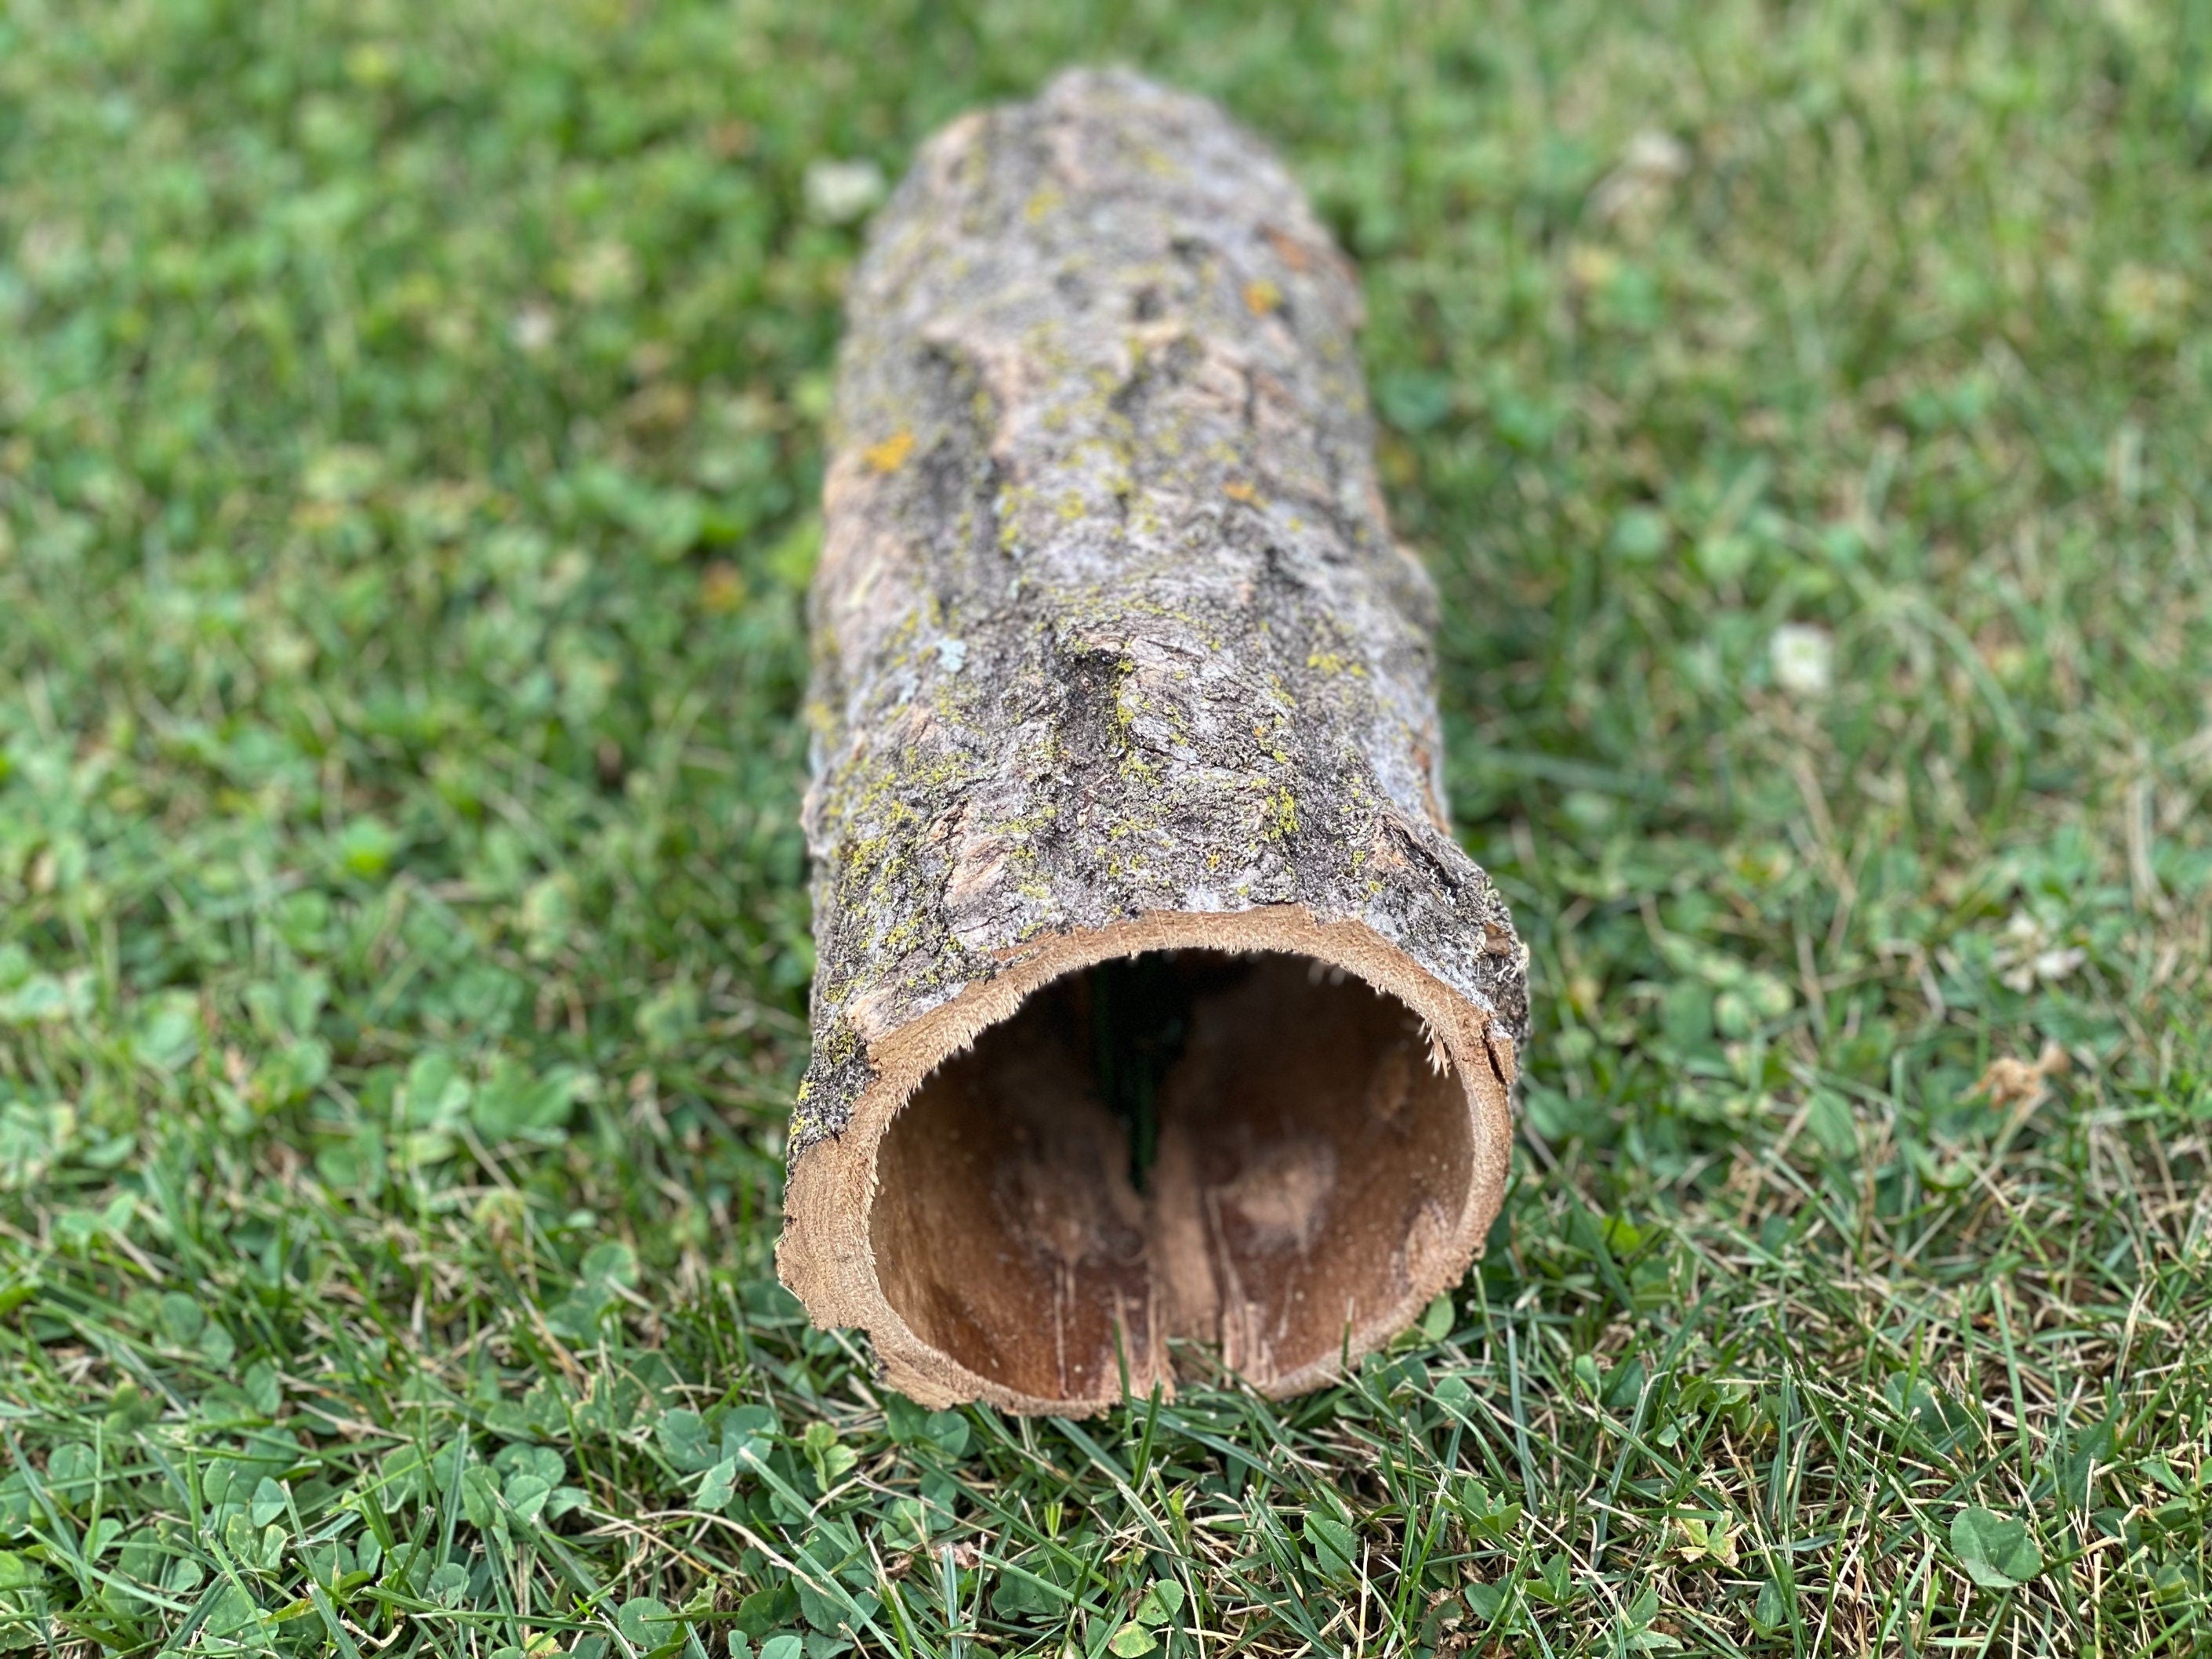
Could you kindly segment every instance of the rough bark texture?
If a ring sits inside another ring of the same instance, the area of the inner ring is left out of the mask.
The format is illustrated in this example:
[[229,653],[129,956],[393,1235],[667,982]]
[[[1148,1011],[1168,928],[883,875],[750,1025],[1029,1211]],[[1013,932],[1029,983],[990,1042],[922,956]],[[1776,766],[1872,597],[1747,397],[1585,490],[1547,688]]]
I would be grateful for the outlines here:
[[[1121,1380],[1079,1361],[994,1370],[988,1319],[954,1342],[961,1286],[936,1283],[937,1313],[887,1300],[878,1144],[922,1081],[1040,988],[1097,960],[1155,949],[1289,951],[1346,971],[1410,1012],[1473,1128],[1436,1218],[1386,1247],[1375,1294],[1346,1292],[1339,1328],[1356,1352],[1462,1272],[1495,1209],[1504,1167],[1504,1107],[1524,1018],[1526,957],[1499,895],[1449,834],[1433,687],[1434,592],[1418,562],[1394,542],[1371,463],[1371,428],[1355,343],[1361,308],[1354,275],[1280,165],[1212,106],[1120,73],[1075,72],[1030,103],[965,117],[933,138],[877,222],[850,289],[821,564],[814,590],[813,776],[805,820],[815,865],[814,1052],[793,1117],[783,1273],[822,1322],[867,1325],[895,1383],[929,1401],[986,1396],[1017,1408],[1085,1409],[1119,1395]],[[1333,1369],[1346,1343],[1304,1360],[1237,1337],[1217,1285],[1200,1318],[1177,1314],[1173,1237],[1198,1224],[1115,1188],[1139,1304],[1152,1283],[1160,1308],[1112,1304],[1112,1338],[1136,1388],[1167,1376],[1166,1336],[1209,1336],[1271,1389],[1310,1385]],[[1073,1285],[1084,1241],[1050,1246]]]

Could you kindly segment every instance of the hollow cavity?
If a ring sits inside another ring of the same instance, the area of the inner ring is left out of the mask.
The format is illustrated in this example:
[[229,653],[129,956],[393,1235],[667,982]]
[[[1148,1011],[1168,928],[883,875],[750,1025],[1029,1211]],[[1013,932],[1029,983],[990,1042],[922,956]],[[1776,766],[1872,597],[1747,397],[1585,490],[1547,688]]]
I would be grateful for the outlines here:
[[999,1386],[1048,1400],[1097,1399],[1170,1375],[1170,1341],[1182,1338],[1216,1345],[1227,1364],[1261,1387],[1335,1360],[1346,1337],[1435,1280],[1459,1233],[1474,1146],[1468,1097],[1440,1046],[1406,1005],[1341,969],[1297,954],[1188,950],[1153,951],[1101,963],[1048,983],[929,1075],[892,1119],[879,1149],[868,1231],[884,1295],[916,1336]]

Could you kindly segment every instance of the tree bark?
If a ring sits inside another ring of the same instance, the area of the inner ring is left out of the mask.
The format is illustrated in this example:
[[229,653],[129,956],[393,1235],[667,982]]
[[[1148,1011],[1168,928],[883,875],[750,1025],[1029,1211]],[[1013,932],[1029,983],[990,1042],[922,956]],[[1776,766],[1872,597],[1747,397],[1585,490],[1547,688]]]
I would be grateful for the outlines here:
[[933,1406],[983,1397],[1015,1410],[1087,1413],[1172,1378],[1211,1345],[1254,1385],[1280,1395],[1312,1386],[1403,1328],[1464,1273],[1501,1200],[1527,960],[1498,891],[1449,833],[1433,685],[1434,590],[1388,526],[1354,335],[1362,314],[1355,276],[1280,164],[1213,106],[1122,73],[1071,72],[1031,102],[967,116],[933,137],[877,222],[851,284],[812,613],[812,781],[804,813],[814,866],[813,1055],[793,1114],[781,1272],[819,1322],[866,1327],[892,1385]]

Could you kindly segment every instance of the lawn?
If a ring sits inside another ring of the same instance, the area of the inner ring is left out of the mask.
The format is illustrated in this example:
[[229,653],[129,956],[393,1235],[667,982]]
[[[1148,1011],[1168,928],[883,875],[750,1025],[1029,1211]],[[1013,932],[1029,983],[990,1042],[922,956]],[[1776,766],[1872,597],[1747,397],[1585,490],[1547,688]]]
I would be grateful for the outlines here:
[[[1346,1],[1269,10],[1193,0],[1109,8],[411,0],[8,0],[0,27],[0,1650],[398,1656],[1219,1655],[2203,1651],[2212,1486],[2212,5]],[[801,597],[812,562],[839,293],[871,201],[938,123],[1104,58],[1216,94],[1282,149],[1366,274],[1368,363],[1395,513],[1444,593],[1444,700],[1459,833],[1510,896],[1535,963],[1516,1183],[1479,1271],[1339,1389],[1269,1404],[1223,1380],[1079,1423],[922,1411],[878,1389],[856,1339],[811,1330],[772,1276],[784,1116],[805,1055]]]

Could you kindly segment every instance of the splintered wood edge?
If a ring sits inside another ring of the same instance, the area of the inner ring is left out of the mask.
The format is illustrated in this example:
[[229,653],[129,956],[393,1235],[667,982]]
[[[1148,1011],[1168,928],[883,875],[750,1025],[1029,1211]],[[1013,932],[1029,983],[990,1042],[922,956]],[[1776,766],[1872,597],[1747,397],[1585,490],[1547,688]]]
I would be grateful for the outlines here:
[[[1412,1009],[1443,1048],[1463,1090],[1469,1114],[1471,1166],[1461,1212],[1445,1248],[1399,1302],[1350,1331],[1340,1353],[1267,1380],[1261,1391],[1278,1399],[1301,1393],[1340,1375],[1344,1358],[1357,1359],[1408,1327],[1436,1296],[1458,1283],[1480,1248],[1503,1201],[1511,1140],[1510,1096],[1518,1054],[1504,1027],[1361,922],[1317,921],[1300,907],[1282,905],[1233,914],[1154,913],[1122,924],[1034,940],[1000,973],[870,1047],[875,1079],[858,1099],[842,1134],[807,1146],[793,1159],[785,1196],[786,1221],[777,1250],[778,1273],[820,1328],[859,1327],[869,1333],[889,1386],[933,1409],[981,1400],[1016,1413],[1085,1417],[1118,1404],[1120,1396],[1054,1399],[1023,1393],[981,1376],[917,1336],[883,1293],[877,1272],[869,1223],[878,1181],[878,1151],[893,1118],[939,1063],[969,1046],[981,1031],[1006,1019],[1039,987],[1100,961],[1164,950],[1265,951],[1304,956],[1348,971]],[[1157,1374],[1128,1378],[1133,1394],[1174,1388],[1162,1355]]]

